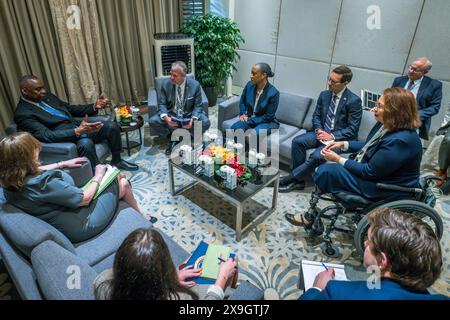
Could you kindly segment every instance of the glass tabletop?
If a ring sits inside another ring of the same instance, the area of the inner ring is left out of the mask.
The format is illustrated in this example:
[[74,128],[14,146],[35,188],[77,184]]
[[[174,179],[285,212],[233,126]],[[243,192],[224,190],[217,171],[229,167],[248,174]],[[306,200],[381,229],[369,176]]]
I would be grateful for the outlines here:
[[236,188],[232,190],[225,187],[225,180],[216,174],[212,177],[208,177],[203,174],[203,167],[200,165],[191,165],[179,164],[170,159],[168,160],[169,164],[192,177],[198,181],[201,181],[207,184],[211,187],[232,198],[240,202],[243,202],[252,197],[265,187],[271,186],[271,183],[275,181],[279,175],[279,171],[273,168],[267,168],[261,167],[249,169],[252,170],[252,176],[249,180],[241,181],[238,180],[238,184]]

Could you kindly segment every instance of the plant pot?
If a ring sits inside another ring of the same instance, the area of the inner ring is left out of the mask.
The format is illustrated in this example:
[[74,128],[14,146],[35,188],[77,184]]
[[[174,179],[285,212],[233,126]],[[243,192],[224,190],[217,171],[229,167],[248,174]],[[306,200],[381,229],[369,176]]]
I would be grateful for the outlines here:
[[215,87],[205,87],[203,88],[206,96],[207,96],[209,104],[209,107],[215,106],[217,102],[218,93]]

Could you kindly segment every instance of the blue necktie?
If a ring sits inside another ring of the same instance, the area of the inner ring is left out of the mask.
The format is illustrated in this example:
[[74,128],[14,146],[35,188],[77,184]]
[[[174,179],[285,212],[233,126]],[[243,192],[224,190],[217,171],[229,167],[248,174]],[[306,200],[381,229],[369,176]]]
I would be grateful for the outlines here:
[[65,114],[61,112],[60,111],[55,109],[47,104],[42,102],[37,103],[46,111],[51,114],[64,119],[69,120],[69,117]]
[[337,95],[333,95],[333,97],[332,99],[326,116],[324,128],[326,132],[331,133],[333,125],[334,116],[336,108],[336,103]]

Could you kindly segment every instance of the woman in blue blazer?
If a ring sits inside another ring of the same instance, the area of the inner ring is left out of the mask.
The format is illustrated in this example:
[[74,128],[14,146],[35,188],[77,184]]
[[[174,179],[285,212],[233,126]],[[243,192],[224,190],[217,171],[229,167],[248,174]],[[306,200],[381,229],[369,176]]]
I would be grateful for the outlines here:
[[242,93],[240,101],[240,116],[238,121],[232,125],[231,129],[234,130],[241,129],[245,131],[249,129],[255,129],[257,135],[259,135],[260,130],[264,129],[267,130],[267,135],[269,135],[271,130],[279,128],[279,124],[275,117],[279,102],[279,92],[273,85],[269,83],[268,78],[275,76],[269,65],[265,63],[257,63],[252,67],[250,80],[246,85]]
[[[375,187],[377,183],[384,183],[414,188],[419,186],[420,164],[422,156],[422,147],[420,139],[417,133],[417,129],[421,124],[418,113],[417,103],[412,93],[402,88],[390,88],[385,90],[382,96],[374,109],[375,117],[378,122],[371,131],[366,142],[354,141],[346,142],[342,141],[329,144],[321,153],[325,159],[336,163],[320,166],[313,176],[315,183],[322,193],[335,193],[344,191],[352,193],[374,201],[382,199],[394,193],[379,190]],[[345,152],[357,153],[355,159],[346,159],[331,150],[340,149]]]

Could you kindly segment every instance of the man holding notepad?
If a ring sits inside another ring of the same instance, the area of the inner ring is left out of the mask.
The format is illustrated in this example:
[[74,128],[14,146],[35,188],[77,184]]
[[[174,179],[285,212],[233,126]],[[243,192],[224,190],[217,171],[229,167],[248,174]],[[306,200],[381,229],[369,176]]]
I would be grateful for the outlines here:
[[445,300],[449,298],[439,294],[431,295],[427,290],[439,277],[442,267],[442,255],[439,241],[430,226],[415,216],[390,208],[380,208],[372,211],[368,216],[370,225],[368,232],[368,238],[365,243],[364,264],[368,271],[369,277],[367,281],[335,281],[335,271],[333,267],[324,265],[324,270],[317,275],[311,288],[307,290],[300,298],[300,300]]

